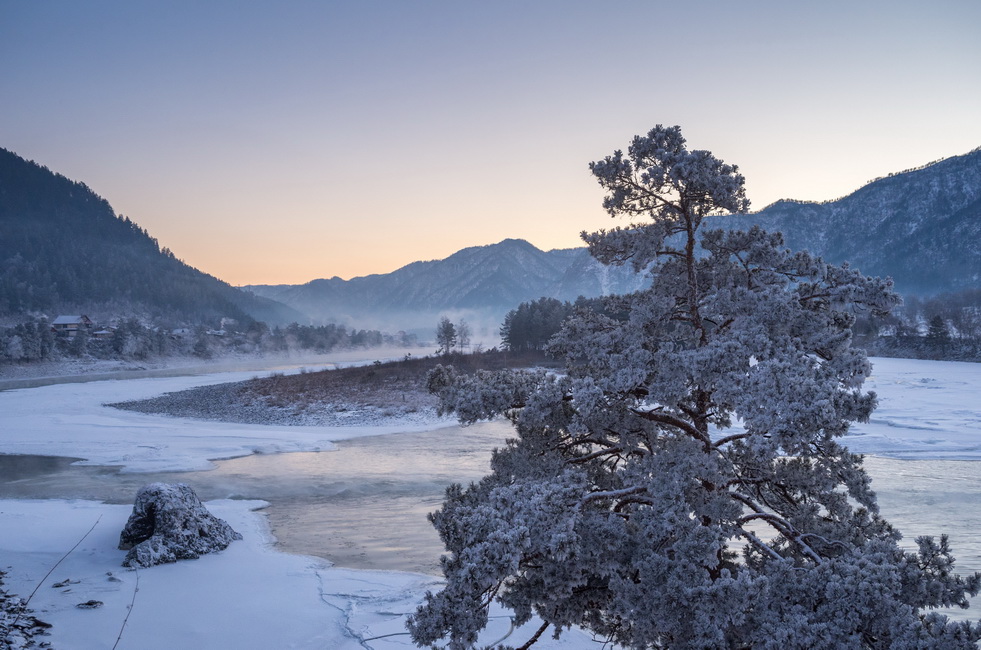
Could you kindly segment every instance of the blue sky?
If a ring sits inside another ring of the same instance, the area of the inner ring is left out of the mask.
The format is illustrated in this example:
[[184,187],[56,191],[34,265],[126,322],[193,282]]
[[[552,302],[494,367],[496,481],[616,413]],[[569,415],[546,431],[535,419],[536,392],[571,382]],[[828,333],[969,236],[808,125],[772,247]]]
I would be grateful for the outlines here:
[[0,146],[84,182],[190,264],[233,283],[300,283],[314,278],[388,272],[412,261],[444,257],[463,247],[519,236],[544,249],[579,245],[578,232],[615,225],[600,208],[601,195],[586,166],[657,124],[680,124],[691,148],[704,148],[741,167],[755,209],[782,197],[823,201],[847,194],[875,177],[981,146],[981,2],[577,2],[190,2],[0,1]]

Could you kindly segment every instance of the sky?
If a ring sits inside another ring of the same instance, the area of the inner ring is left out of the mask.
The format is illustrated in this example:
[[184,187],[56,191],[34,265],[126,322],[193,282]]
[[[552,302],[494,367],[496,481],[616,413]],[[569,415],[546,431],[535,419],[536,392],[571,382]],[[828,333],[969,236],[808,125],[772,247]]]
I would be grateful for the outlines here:
[[390,272],[412,261],[443,258],[464,247],[522,237],[544,250],[582,245],[578,233],[618,225],[601,208],[602,193],[587,167],[658,124],[680,124],[691,149],[706,149],[741,168],[754,210],[780,199],[829,200],[848,194],[874,178],[981,147],[981,4],[975,0],[778,2],[544,1],[442,2],[409,1],[307,2],[90,0],[0,1],[0,146],[87,185],[189,264],[233,284],[300,284],[316,278]]

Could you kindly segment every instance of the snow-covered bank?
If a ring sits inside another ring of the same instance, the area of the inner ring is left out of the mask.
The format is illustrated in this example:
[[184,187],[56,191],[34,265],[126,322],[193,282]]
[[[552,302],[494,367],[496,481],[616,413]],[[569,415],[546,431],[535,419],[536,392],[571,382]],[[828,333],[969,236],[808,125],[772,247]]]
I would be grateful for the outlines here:
[[[195,560],[137,570],[120,567],[125,552],[115,549],[131,507],[82,501],[0,500],[0,555],[8,569],[6,589],[25,597],[37,589],[29,605],[40,620],[53,624],[49,636],[39,637],[57,648],[92,650],[116,647],[144,650],[183,648],[293,648],[301,650],[389,649],[414,647],[405,633],[405,617],[417,607],[427,589],[438,588],[438,581],[431,576],[403,573],[358,571],[330,568],[320,559],[283,554],[273,549],[264,518],[252,510],[264,504],[256,501],[213,501],[205,504],[216,515],[228,521],[244,537],[224,551]],[[586,648],[595,645],[585,634],[573,632],[557,642],[544,638],[542,648]],[[495,621],[485,635],[486,643],[505,637],[510,627],[506,613],[497,610]],[[92,609],[76,606],[91,601],[103,603]]]
[[[272,552],[260,518],[250,512],[262,502],[211,502],[207,507],[244,534],[246,541],[233,544],[221,555],[204,556],[200,560],[136,571],[120,567],[125,552],[116,549],[120,533],[131,508],[81,501],[1,501],[0,506],[0,540],[5,564],[9,564],[8,589],[26,596],[40,584],[30,604],[39,619],[53,623],[50,640],[56,648],[110,648],[122,630],[121,647],[141,648],[210,647],[285,647],[319,639],[324,647],[329,646],[331,617],[318,601],[320,561]],[[85,535],[84,539],[42,584],[43,576]],[[105,603],[96,609],[79,609],[76,605],[92,600]],[[52,587],[67,580],[67,587]]]
[[121,466],[124,471],[140,472],[197,470],[212,468],[211,460],[224,459],[257,453],[331,450],[333,441],[368,435],[427,430],[453,421],[448,419],[405,422],[384,426],[306,427],[239,424],[149,415],[106,407],[105,403],[144,399],[168,392],[252,378],[254,371],[206,375],[62,384],[0,392],[0,409],[3,425],[0,435],[0,453],[83,457],[83,464]]
[[894,458],[915,459],[981,460],[981,363],[953,362],[883,358],[873,358],[873,375],[865,383],[866,389],[875,391],[879,397],[879,406],[868,423],[854,425],[844,443],[854,452]]

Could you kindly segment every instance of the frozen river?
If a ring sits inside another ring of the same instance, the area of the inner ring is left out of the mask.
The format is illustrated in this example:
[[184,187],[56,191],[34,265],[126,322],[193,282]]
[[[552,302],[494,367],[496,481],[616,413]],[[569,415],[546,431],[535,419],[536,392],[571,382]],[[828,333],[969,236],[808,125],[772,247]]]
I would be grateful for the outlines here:
[[[505,422],[485,423],[465,428],[446,426],[428,431],[249,426],[199,422],[119,411],[100,406],[105,402],[149,396],[201,384],[238,379],[235,374],[206,377],[165,378],[55,386],[0,393],[0,452],[46,456],[0,456],[0,498],[75,498],[129,504],[140,485],[156,480],[188,482],[204,500],[232,498],[267,500],[269,523],[284,550],[327,558],[339,566],[437,574],[441,545],[425,516],[440,505],[446,484],[476,480],[486,473],[491,450],[511,434]],[[867,385],[880,393],[881,404],[871,423],[857,426],[845,442],[855,451],[868,454],[866,461],[884,516],[905,534],[905,543],[911,546],[918,535],[948,533],[962,573],[981,569],[981,462],[981,365],[876,359],[876,373]],[[978,618],[973,610],[951,612],[956,618]],[[88,459],[84,465],[54,456]],[[241,457],[210,463],[207,459]]]
[[[441,544],[425,515],[439,507],[445,487],[450,483],[476,481],[487,473],[491,450],[510,436],[510,427],[501,421],[465,427],[449,427],[426,432],[383,435],[338,442],[336,451],[316,453],[260,454],[219,462],[214,470],[176,473],[121,473],[118,468],[72,465],[69,458],[0,456],[0,498],[80,498],[130,504],[138,488],[150,481],[188,482],[204,500],[229,498],[260,499],[272,504],[267,511],[272,529],[284,550],[323,557],[339,565],[354,568],[401,570],[437,574]],[[949,533],[961,571],[981,570],[981,492],[981,462],[944,460],[904,460],[870,456],[865,459],[885,517],[902,531],[910,544],[918,535]]]
[[505,423],[493,422],[464,428],[453,426],[425,432],[381,435],[338,442],[336,451],[255,455],[219,462],[212,471],[152,473],[121,473],[118,467],[71,465],[73,459],[37,456],[0,456],[0,498],[77,498],[131,504],[138,488],[151,481],[182,482],[189,483],[203,500],[230,498],[265,500],[271,504],[266,513],[282,550],[321,557],[345,567],[439,573],[438,560],[442,547],[425,515],[440,506],[446,486],[450,483],[476,481],[487,473],[492,448],[502,445],[511,430]]

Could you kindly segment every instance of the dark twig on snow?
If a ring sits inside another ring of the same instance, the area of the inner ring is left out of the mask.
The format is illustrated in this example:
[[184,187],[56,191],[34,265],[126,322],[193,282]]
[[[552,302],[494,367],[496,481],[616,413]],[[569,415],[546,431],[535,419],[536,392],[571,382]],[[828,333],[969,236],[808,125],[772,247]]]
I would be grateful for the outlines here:
[[134,606],[135,605],[136,595],[139,591],[139,570],[134,567],[136,574],[136,581],[130,605],[129,604],[127,613],[123,621],[118,635],[112,650],[115,650],[119,644],[125,628]]
[[[100,515],[90,529],[80,538],[76,544],[63,555],[50,569],[36,586],[24,603],[25,607],[28,605],[39,589],[54,571],[88,536],[95,528],[101,520],[102,515]],[[16,624],[21,616],[18,613],[18,617],[13,621],[12,625]]]

